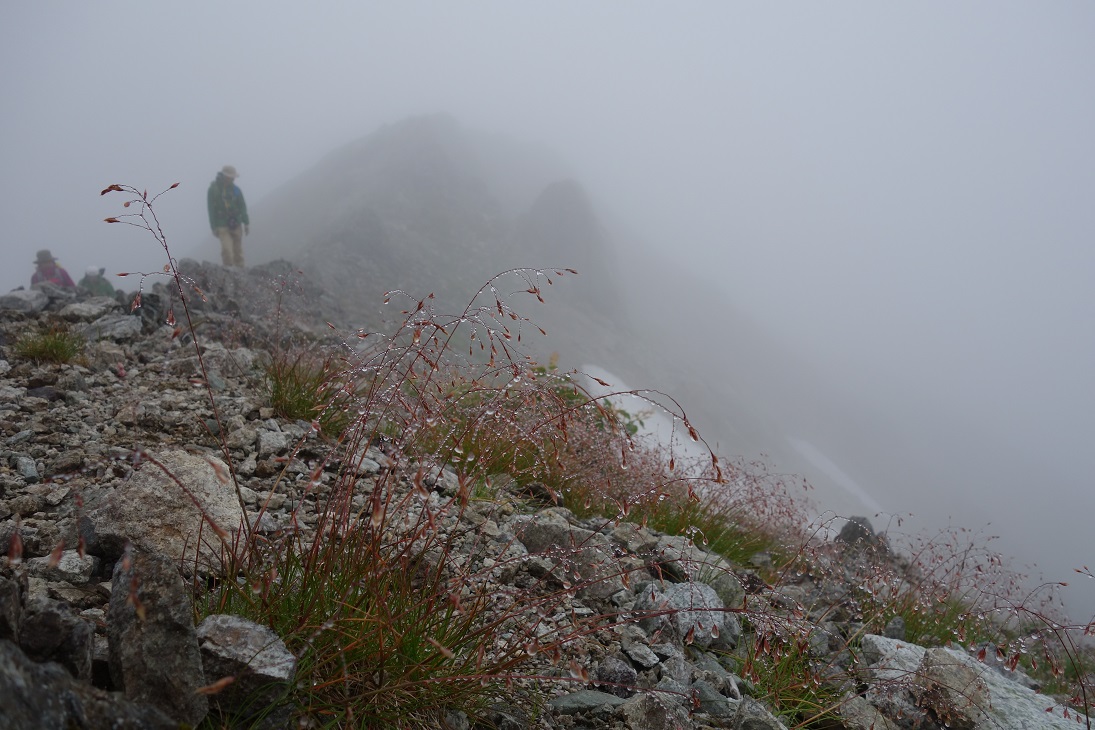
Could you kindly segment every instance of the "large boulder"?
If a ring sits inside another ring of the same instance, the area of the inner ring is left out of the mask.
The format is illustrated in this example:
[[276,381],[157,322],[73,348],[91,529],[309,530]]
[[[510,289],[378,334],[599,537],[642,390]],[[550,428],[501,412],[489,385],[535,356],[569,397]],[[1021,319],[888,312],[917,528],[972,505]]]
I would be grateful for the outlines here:
[[111,560],[119,558],[127,542],[142,551],[165,554],[175,561],[192,565],[197,557],[199,572],[218,572],[224,547],[210,522],[231,536],[241,528],[245,517],[237,496],[228,478],[229,468],[217,457],[196,455],[179,449],[152,454],[164,469],[149,461],[144,461],[128,480],[120,485],[81,520],[81,528],[91,552]]

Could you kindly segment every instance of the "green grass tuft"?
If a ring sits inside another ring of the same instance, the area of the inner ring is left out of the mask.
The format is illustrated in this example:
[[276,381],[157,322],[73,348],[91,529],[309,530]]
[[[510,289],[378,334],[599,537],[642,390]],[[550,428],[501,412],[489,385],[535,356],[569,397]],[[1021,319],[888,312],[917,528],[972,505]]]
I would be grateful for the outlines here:
[[348,400],[342,383],[333,370],[331,358],[322,358],[307,350],[300,350],[291,353],[278,352],[266,368],[265,378],[272,408],[281,417],[292,420],[303,420],[316,423],[319,431],[330,437],[337,437],[352,421],[342,405]]
[[28,335],[20,339],[16,344],[14,350],[18,357],[40,363],[50,363],[65,364],[73,361],[83,352],[86,342],[83,337],[70,331],[66,325],[57,324],[52,326],[47,332]]

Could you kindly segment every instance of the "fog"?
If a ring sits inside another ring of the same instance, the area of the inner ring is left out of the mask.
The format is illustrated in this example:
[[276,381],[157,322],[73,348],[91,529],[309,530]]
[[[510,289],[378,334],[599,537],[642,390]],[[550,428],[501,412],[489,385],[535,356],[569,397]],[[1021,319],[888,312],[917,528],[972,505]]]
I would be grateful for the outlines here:
[[[716,365],[733,354],[734,343],[718,339],[720,317],[731,310],[754,321],[787,355],[786,379],[755,382],[788,441],[844,475],[890,513],[915,513],[924,525],[955,522],[996,534],[1021,563],[1037,562],[1047,577],[1075,582],[1066,595],[1083,621],[1095,611],[1095,588],[1071,571],[1095,560],[1089,535],[1095,499],[1095,8],[1087,2],[995,2],[890,4],[656,3],[256,3],[23,2],[0,8],[0,217],[4,222],[0,292],[29,283],[35,250],[48,247],[77,280],[89,264],[114,272],[159,270],[164,257],[151,240],[100,221],[120,211],[97,193],[112,182],[158,190],[180,182],[162,201],[161,215],[177,256],[210,242],[203,196],[217,169],[232,163],[251,206],[333,149],[409,115],[445,111],[465,124],[556,149],[610,217],[626,223],[654,253],[707,281],[716,306],[675,313],[681,299],[652,270],[630,271],[631,285],[695,330],[678,330],[681,353]],[[244,248],[261,246],[264,221],[255,218]]]

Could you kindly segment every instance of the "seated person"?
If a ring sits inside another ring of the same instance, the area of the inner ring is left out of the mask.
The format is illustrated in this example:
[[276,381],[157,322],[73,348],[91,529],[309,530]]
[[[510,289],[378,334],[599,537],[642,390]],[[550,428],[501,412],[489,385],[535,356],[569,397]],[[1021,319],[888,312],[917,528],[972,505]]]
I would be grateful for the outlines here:
[[76,285],[66,270],[57,264],[49,249],[44,249],[37,251],[36,270],[32,276],[31,284],[32,288],[44,283],[48,283],[62,288],[75,289]]
[[105,271],[105,267],[89,266],[86,271],[85,276],[79,281],[79,286],[87,290],[92,294],[96,296],[104,296],[113,297],[115,291],[113,286],[103,275]]

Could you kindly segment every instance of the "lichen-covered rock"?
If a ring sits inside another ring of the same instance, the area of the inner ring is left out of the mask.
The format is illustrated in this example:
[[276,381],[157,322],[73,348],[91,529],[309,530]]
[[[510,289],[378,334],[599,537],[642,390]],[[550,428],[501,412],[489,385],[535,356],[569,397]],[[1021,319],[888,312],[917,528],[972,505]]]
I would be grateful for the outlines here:
[[59,558],[45,557],[34,558],[27,561],[27,569],[30,574],[52,581],[64,581],[73,585],[83,585],[88,583],[99,567],[100,560],[93,555],[86,554],[81,556],[77,550],[68,550],[62,552]]
[[1063,730],[1077,727],[1076,714],[1053,700],[975,660],[962,650],[949,648],[929,649],[875,635],[866,635],[861,642],[864,660],[870,664],[869,674],[870,686],[864,698],[888,717],[911,716],[918,712],[937,712],[936,708],[945,709],[946,721],[980,730],[1030,730]]
[[193,563],[197,554],[199,572],[218,572],[223,545],[210,525],[210,520],[230,536],[243,524],[244,514],[228,476],[228,467],[216,456],[199,456],[179,449],[153,453],[164,469],[149,461],[143,462],[130,479],[120,485],[81,521],[81,529],[91,551],[111,559],[119,557],[127,541],[143,552],[164,554],[179,562]]

